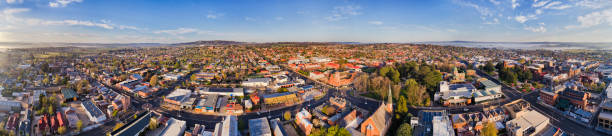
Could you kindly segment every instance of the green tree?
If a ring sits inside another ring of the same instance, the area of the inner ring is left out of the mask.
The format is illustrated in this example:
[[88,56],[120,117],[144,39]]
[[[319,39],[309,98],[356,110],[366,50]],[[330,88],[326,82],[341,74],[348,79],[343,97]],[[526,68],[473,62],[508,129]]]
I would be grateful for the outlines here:
[[42,81],[44,85],[46,85],[50,84],[50,81],[49,76],[45,75],[44,79]]
[[337,125],[327,128],[322,128],[316,129],[309,135],[312,136],[350,136],[351,134],[345,128],[341,127],[338,127]]
[[57,73],[54,77],[54,79],[53,83],[57,85],[59,85],[62,81],[61,75],[60,77]]
[[155,118],[151,118],[150,121],[149,125],[149,129],[152,130],[156,129],[158,126],[157,119]]
[[418,106],[424,106],[428,104],[429,103],[425,103],[425,98],[429,98],[425,88],[417,83],[416,80],[411,78],[406,81],[405,84],[406,91],[404,93],[407,97],[407,102],[409,105]]
[[120,128],[124,125],[126,124],[119,122],[121,123],[118,123],[114,126],[113,131],[115,131]]
[[79,133],[81,131],[83,126],[83,122],[80,120],[78,120],[76,124],[76,129]]
[[390,66],[388,66],[381,68],[379,71],[379,75],[384,76],[388,78],[392,81],[396,83],[399,82],[400,82],[400,73],[394,68]]
[[279,93],[288,92],[288,89],[286,88],[278,88],[277,91]]
[[408,112],[407,101],[405,96],[404,95],[400,95],[399,99],[397,101],[396,112],[403,115],[404,114]]
[[483,71],[485,71],[487,73],[491,74],[491,72],[495,71],[495,66],[491,63],[493,62],[487,61],[484,67],[483,66]]
[[407,123],[404,123],[400,125],[398,129],[397,128],[396,136],[412,136],[412,127],[411,125]]
[[287,120],[291,120],[292,115],[291,114],[289,111],[285,111],[284,115],[284,119]]
[[64,126],[62,126],[58,128],[57,131],[60,135],[62,135],[66,133],[66,127]]
[[158,77],[159,76],[156,75],[152,76],[149,82],[152,87],[153,85],[153,87],[157,85],[158,81]]
[[497,136],[498,132],[498,130],[495,125],[496,124],[492,122],[488,122],[488,124],[487,122],[482,130],[482,135],[485,136]]

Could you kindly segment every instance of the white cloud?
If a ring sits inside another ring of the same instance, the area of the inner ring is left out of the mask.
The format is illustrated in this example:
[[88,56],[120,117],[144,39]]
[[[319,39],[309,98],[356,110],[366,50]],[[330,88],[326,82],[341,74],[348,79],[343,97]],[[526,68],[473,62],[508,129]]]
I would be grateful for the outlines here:
[[512,9],[514,9],[519,6],[520,6],[520,5],[517,0],[513,0],[511,1],[511,5]]
[[480,6],[476,4],[465,1],[458,0],[454,0],[453,2],[458,3],[460,5],[474,8],[475,9],[483,16],[492,16],[495,14],[491,11],[486,7]]
[[177,28],[179,29],[163,30],[159,30],[152,33],[159,34],[166,34],[177,35],[182,34],[193,33],[198,32],[198,30],[193,28]]
[[351,16],[356,16],[362,14],[361,11],[360,13],[361,8],[360,6],[352,5],[348,5],[346,6],[336,6],[332,11],[332,15],[325,17],[326,20],[331,21],[337,21],[349,18]]
[[542,14],[543,10],[542,12],[542,9],[536,9],[535,13],[538,15]]
[[256,21],[256,19],[251,17],[245,17],[244,20],[249,21]]
[[537,0],[532,4],[532,7],[541,7],[549,3],[551,0],[547,0],[538,2]]
[[224,16],[224,14],[222,13],[209,12],[207,16],[205,17],[208,19],[216,19],[216,18]]
[[564,27],[567,29],[578,28],[585,28],[595,26],[606,23],[608,23],[608,25],[612,26],[612,9],[608,9],[606,10],[595,12],[593,12],[583,16],[579,16],[577,19],[577,21],[581,24],[578,26],[574,26],[572,25]]
[[516,16],[513,18],[514,20],[520,23],[524,23],[530,20],[534,20],[538,18],[537,16],[533,14],[530,14],[526,16],[521,15],[517,16]]
[[381,21],[370,21],[367,23],[371,24],[376,25],[381,25],[384,23]]
[[35,18],[22,18],[14,15],[19,13],[31,11],[27,8],[7,8],[2,11],[0,15],[0,22],[9,23],[6,25],[12,25],[21,26],[25,25],[30,26],[79,26],[96,27],[106,29],[113,29],[117,27],[122,30],[125,29],[131,29],[135,30],[139,28],[132,26],[119,25],[113,24],[107,20],[102,20],[99,22],[80,20],[69,19],[63,20],[50,20]]
[[547,31],[547,30],[544,26],[546,25],[543,23],[539,23],[538,26],[534,27],[530,26],[526,27],[523,28],[526,30],[528,30],[534,32],[538,32],[542,33]]
[[553,9],[560,10],[564,9],[572,7],[571,6],[571,5],[561,3],[563,2],[555,1],[554,1],[549,3],[545,6],[541,8],[546,9]]
[[49,2],[49,6],[52,7],[56,8],[61,7],[66,7],[68,4],[73,3],[79,3],[83,1],[84,0],[54,0],[56,1]]
[[6,3],[11,4],[19,3],[23,3],[23,0],[6,0]]
[[499,24],[499,19],[497,18],[495,18],[491,21],[484,22],[484,24]]
[[275,17],[275,20],[280,21],[285,19],[282,17]]
[[21,13],[23,12],[27,12],[31,10],[27,8],[7,8],[5,9],[4,9],[2,13],[3,13],[3,16],[13,16],[13,14]]
[[577,2],[574,4],[577,6],[588,8],[591,9],[598,9],[609,6],[612,6],[612,1],[610,0],[581,0]]
[[527,18],[526,16],[517,16],[513,18],[515,19],[515,20],[520,23],[524,23],[529,20]]
[[499,5],[501,2],[494,0],[488,0],[495,5]]

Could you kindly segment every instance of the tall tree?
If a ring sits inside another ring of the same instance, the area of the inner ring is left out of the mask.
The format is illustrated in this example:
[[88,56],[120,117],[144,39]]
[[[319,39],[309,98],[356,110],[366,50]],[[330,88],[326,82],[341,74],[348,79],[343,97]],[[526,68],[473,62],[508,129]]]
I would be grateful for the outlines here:
[[152,76],[149,82],[152,87],[157,86],[158,81],[158,77],[159,76],[156,75]]
[[398,129],[397,128],[396,136],[412,136],[412,127],[411,125],[407,123],[404,123],[400,125]]
[[487,122],[482,130],[482,135],[485,136],[497,136],[498,132],[498,130],[495,125],[496,124],[492,122],[488,122],[488,124]]

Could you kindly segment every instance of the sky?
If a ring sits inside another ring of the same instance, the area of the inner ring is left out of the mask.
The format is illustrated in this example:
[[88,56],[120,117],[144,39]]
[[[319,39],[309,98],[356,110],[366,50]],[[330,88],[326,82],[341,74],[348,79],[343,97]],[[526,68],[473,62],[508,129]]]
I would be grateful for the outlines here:
[[0,42],[60,42],[83,43],[172,43],[202,40],[228,40],[250,42],[277,42],[281,41],[300,42],[406,42],[451,41],[532,42],[612,42],[612,0],[234,0],[230,1],[220,0],[74,0],[0,0]]

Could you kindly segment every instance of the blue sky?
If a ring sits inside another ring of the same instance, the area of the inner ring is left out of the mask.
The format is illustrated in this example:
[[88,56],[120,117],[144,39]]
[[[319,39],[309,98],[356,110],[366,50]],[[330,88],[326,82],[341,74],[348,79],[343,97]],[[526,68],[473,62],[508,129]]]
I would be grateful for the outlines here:
[[344,41],[367,42],[402,42],[462,40],[479,41],[507,41],[511,42],[536,41],[583,42],[612,42],[612,0],[370,0],[302,0],[298,1],[280,0],[237,0],[233,1],[175,0],[162,1],[126,0],[0,0],[0,42],[90,42],[113,43],[152,42],[170,43],[203,40],[229,40],[255,42],[298,41]]

